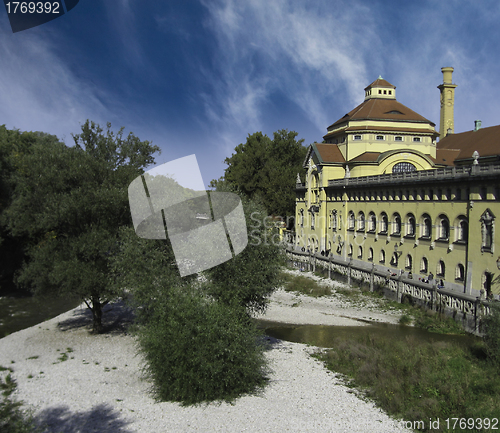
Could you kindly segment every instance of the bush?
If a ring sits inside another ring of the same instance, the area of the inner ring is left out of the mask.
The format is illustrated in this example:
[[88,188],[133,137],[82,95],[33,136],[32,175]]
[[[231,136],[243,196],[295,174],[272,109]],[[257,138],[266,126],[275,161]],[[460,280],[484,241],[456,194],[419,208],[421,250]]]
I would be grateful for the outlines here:
[[[187,404],[216,400],[230,401],[243,394],[256,391],[265,383],[265,364],[263,348],[257,344],[257,331],[249,324],[247,316],[240,310],[232,308],[222,302],[208,299],[193,289],[170,290],[171,295],[157,300],[155,308],[146,324],[139,329],[138,333],[140,346],[147,362],[146,371],[153,380],[155,394],[160,400],[177,401]],[[175,299],[175,303],[170,300],[171,296]]]
[[[22,403],[13,400],[9,397],[15,389],[16,384],[9,373],[5,378],[0,377],[0,389],[2,392],[2,396],[0,402],[0,431],[3,433],[32,433],[36,431],[32,418],[29,414],[25,414],[21,409]],[[1,371],[6,369],[0,367]]]
[[487,346],[487,351],[490,358],[496,364],[500,365],[500,305],[497,303],[490,303],[491,314],[483,319],[484,329],[485,334],[484,336],[484,340]]

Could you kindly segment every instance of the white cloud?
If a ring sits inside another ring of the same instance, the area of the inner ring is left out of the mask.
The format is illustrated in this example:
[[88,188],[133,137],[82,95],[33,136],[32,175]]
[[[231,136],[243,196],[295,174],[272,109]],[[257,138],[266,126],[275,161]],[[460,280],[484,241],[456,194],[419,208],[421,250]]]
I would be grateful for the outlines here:
[[107,95],[90,84],[80,81],[56,54],[51,41],[42,37],[35,32],[26,32],[11,34],[7,31],[0,29],[0,58],[4,60],[0,69],[0,122],[10,128],[16,127],[22,130],[38,130],[65,136],[59,136],[68,144],[73,144],[70,134],[79,132],[82,119],[90,118],[100,120],[107,111],[103,102]]

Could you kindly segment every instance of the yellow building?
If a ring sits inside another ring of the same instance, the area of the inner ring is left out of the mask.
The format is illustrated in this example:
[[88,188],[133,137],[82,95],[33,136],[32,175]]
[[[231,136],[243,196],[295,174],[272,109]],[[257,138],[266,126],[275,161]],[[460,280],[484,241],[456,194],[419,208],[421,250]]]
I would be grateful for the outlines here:
[[307,173],[303,183],[297,183],[294,243],[296,249],[326,254],[355,263],[373,263],[380,270],[410,273],[414,279],[427,278],[431,272],[439,283],[442,279],[445,289],[479,297],[482,288],[486,296],[498,298],[500,291],[500,251],[494,252],[500,237],[495,232],[496,218],[500,216],[500,126],[482,128],[478,120],[473,131],[454,134],[453,106],[456,85],[452,83],[453,67],[442,68],[444,83],[438,86],[441,96],[440,132],[435,131],[435,124],[413,111],[396,100],[396,87],[380,77],[365,88],[365,99],[361,104],[328,127],[323,144],[315,143],[310,146],[304,163]]

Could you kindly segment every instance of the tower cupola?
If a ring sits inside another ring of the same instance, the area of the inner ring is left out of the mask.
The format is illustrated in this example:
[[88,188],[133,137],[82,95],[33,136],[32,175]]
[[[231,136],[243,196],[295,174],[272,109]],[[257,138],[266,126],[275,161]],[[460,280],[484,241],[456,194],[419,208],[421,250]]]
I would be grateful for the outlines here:
[[365,101],[369,99],[375,98],[386,99],[396,99],[396,93],[395,91],[396,87],[390,83],[379,76],[378,79],[373,82],[363,90],[365,90]]

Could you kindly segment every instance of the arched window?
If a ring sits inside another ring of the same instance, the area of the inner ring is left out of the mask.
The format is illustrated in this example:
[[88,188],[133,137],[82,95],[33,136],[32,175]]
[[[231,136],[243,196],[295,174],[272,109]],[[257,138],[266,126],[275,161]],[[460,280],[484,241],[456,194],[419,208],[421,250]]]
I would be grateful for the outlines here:
[[368,230],[371,232],[375,232],[376,230],[376,217],[374,213],[372,212],[370,212],[368,222]]
[[445,265],[444,261],[440,260],[438,263],[436,271],[437,276],[445,278]]
[[351,244],[349,244],[348,252],[348,256],[352,257],[353,253],[353,245]]
[[395,252],[394,252],[391,257],[391,261],[390,262],[391,266],[398,267],[398,260],[399,258],[397,253]]
[[380,233],[385,234],[387,233],[388,227],[388,219],[387,214],[383,213],[382,213],[380,221]]
[[405,263],[405,267],[408,271],[412,271],[412,257],[409,253],[406,257]]
[[363,212],[361,210],[358,215],[358,231],[364,231],[365,229],[365,216]]
[[354,230],[355,228],[355,216],[353,211],[350,211],[348,215],[348,230]]
[[416,230],[416,222],[415,217],[411,214],[410,213],[407,217],[407,222],[408,220],[406,227],[406,236],[411,236],[411,237],[415,236]]
[[412,164],[408,162],[401,162],[396,164],[395,164],[392,169],[392,173],[411,172],[417,171],[416,167]]
[[302,228],[304,225],[304,211],[302,208],[300,211],[300,224]]
[[362,259],[363,254],[363,250],[362,246],[359,246],[358,249],[358,258],[361,259]]
[[401,219],[400,215],[396,213],[396,214],[393,215],[393,233],[391,234],[400,235],[401,233]]
[[313,212],[311,212],[311,229],[314,229],[315,227],[315,213]]
[[432,225],[430,217],[426,214],[425,213],[422,217],[422,237],[425,238],[430,238],[432,234]]
[[457,241],[462,242],[467,242],[468,240],[468,224],[466,220],[464,219],[460,219],[458,224],[457,237]]
[[373,261],[373,248],[369,248],[368,255],[368,261]]
[[450,231],[450,228],[448,218],[444,215],[440,215],[438,219],[439,223],[439,234],[438,232],[439,239],[444,240],[448,240]]
[[381,250],[379,256],[379,260],[381,264],[385,263],[385,251],[383,250]]
[[337,211],[335,210],[331,212],[330,219],[330,226],[332,230],[336,231],[337,229]]
[[428,271],[428,261],[424,256],[421,260],[420,268],[420,272],[426,274]]
[[455,275],[455,279],[458,281],[464,281],[465,277],[465,270],[463,265],[461,264],[457,264],[456,269]]

